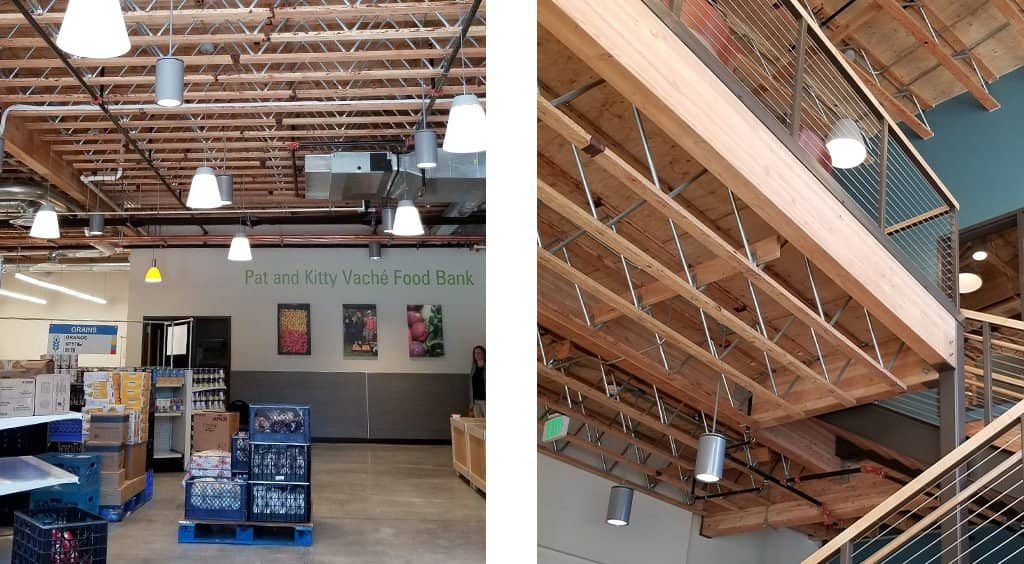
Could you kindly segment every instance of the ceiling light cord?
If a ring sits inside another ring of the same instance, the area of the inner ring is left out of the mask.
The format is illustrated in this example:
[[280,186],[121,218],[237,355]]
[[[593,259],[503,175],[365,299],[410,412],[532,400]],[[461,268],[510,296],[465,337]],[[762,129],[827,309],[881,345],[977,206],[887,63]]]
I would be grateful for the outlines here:
[[168,57],[173,56],[173,21],[174,8],[175,0],[171,0],[169,10],[169,22],[168,45]]

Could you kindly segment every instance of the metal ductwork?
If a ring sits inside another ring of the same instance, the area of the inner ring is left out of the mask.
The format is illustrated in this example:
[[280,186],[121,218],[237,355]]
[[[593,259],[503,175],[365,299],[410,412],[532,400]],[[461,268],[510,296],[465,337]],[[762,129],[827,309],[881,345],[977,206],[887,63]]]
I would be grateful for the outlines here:
[[60,212],[82,212],[78,204],[60,192],[36,184],[20,183],[2,183],[0,187],[0,219],[8,219],[14,224],[23,227],[30,227],[36,210],[44,203],[49,202]]
[[485,198],[485,154],[458,155],[439,151],[437,167],[426,170],[426,187],[420,195],[421,171],[411,157],[404,157],[384,152],[337,152],[332,154],[310,155],[305,156],[306,194],[307,199],[326,199],[337,201],[375,200],[386,197],[402,197],[407,188],[418,203],[452,203],[483,202]]

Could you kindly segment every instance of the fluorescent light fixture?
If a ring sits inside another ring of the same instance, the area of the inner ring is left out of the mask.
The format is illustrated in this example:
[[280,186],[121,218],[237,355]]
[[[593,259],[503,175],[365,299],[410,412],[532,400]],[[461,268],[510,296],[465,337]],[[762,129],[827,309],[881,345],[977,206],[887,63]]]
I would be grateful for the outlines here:
[[981,249],[974,251],[971,256],[974,261],[985,261],[988,257],[988,251]]
[[85,58],[114,58],[125,54],[130,49],[131,45],[119,0],[69,0],[67,6],[56,43],[66,53]]
[[726,450],[726,438],[723,434],[707,432],[699,437],[696,461],[694,466],[695,478],[699,481],[706,483],[714,483],[720,481],[723,475]]
[[414,149],[415,159],[418,167],[422,169],[433,168],[437,167],[438,154],[437,141],[437,137],[434,131],[427,129],[420,129],[415,132],[414,137]]
[[183,59],[167,56],[158,58],[156,64],[155,84],[156,104],[163,107],[177,107],[183,103],[184,91],[184,75],[185,67]]
[[634,490],[625,486],[613,486],[610,491],[609,500],[606,516],[606,522],[610,525],[618,527],[629,525]]
[[58,219],[54,206],[48,203],[44,203],[35,214],[32,226],[30,232],[30,237],[44,239],[59,239],[60,233]]
[[866,147],[862,133],[858,125],[851,118],[842,118],[836,122],[832,129],[826,144],[833,166],[842,169],[853,168],[863,163],[867,155]]
[[157,265],[156,259],[154,256],[151,267],[147,271],[144,279],[145,283],[153,284],[162,283],[162,274]]
[[220,198],[222,205],[231,205],[233,202],[233,178],[229,173],[225,172],[216,176]]
[[383,207],[381,211],[381,223],[383,231],[390,234],[393,233],[395,214],[395,207]]
[[86,234],[90,236],[99,236],[104,235],[105,219],[102,213],[91,213],[89,217],[89,226],[87,229]]
[[0,289],[0,296],[8,297],[41,305],[46,305],[47,301],[43,299],[2,289]]
[[472,153],[485,151],[486,131],[486,120],[485,113],[476,94],[463,94],[455,97],[451,106],[443,146],[444,151],[455,153]]
[[231,242],[228,255],[228,260],[234,262],[248,262],[253,260],[250,243],[243,229],[239,228]]
[[419,236],[424,234],[424,229],[421,220],[419,212],[412,200],[401,200],[398,205],[396,212],[392,233],[397,236]]
[[186,203],[187,207],[194,209],[214,209],[222,206],[222,202],[218,182],[214,171],[211,167],[198,167],[192,180]]
[[18,272],[13,276],[18,280],[47,289],[59,292],[81,299],[103,305],[107,304],[106,300],[56,284],[35,278]]
[[378,261],[382,259],[382,254],[381,243],[378,241],[373,241],[369,243],[368,251],[369,253],[369,258],[372,260]]
[[982,279],[978,274],[966,272],[960,273],[958,278],[959,292],[961,294],[966,294],[974,292],[981,288],[983,283]]

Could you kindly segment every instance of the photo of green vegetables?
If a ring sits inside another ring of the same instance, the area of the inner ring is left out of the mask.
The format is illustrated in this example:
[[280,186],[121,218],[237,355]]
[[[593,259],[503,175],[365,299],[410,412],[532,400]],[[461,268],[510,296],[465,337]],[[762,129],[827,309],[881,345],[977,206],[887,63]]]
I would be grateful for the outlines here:
[[409,356],[413,358],[424,357],[441,357],[445,355],[443,329],[443,320],[442,305],[407,305],[408,340],[409,346]]

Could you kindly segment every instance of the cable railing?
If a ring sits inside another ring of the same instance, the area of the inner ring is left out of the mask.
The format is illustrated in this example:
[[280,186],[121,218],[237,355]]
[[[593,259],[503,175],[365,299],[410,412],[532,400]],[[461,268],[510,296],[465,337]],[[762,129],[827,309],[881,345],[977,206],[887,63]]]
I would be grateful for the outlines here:
[[[920,282],[951,307],[957,302],[957,204],[901,131],[862,84],[851,67],[860,63],[838,52],[796,0],[765,2],[746,0],[642,0],[805,164]],[[864,73],[873,77],[870,67]]]
[[[804,561],[804,564],[834,562],[841,564],[864,563],[880,564],[965,562],[995,564],[1024,561],[1024,463],[1022,459],[1021,434],[1024,429],[1024,322],[964,309],[964,367],[966,431],[970,438]],[[932,393],[934,404],[918,405],[916,411],[938,411],[938,397]]]

